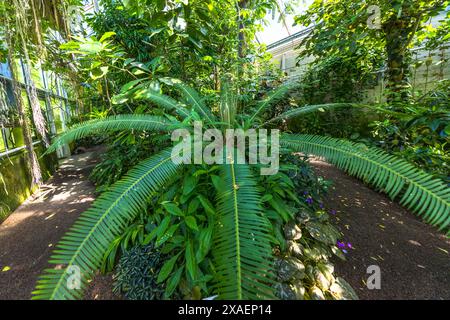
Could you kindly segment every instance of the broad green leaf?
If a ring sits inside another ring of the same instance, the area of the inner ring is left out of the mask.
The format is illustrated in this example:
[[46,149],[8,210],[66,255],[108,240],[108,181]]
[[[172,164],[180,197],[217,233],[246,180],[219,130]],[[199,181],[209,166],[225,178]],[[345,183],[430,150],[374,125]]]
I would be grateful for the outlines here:
[[109,32],[105,32],[100,39],[99,42],[103,43],[103,42],[116,34],[116,33],[111,31]]
[[156,243],[155,245],[158,247],[160,246],[171,238],[176,230],[178,229],[179,225],[180,224],[176,224],[171,226],[170,226],[167,231],[157,238]]
[[165,296],[168,298],[172,295],[177,286],[180,281],[183,270],[183,267],[179,267],[172,277],[171,276],[167,282],[167,286],[165,292]]
[[185,222],[188,227],[196,231],[200,230],[198,228],[198,226],[195,217],[191,216],[186,216],[185,218]]
[[209,200],[202,195],[198,195],[198,199],[199,199],[202,205],[206,212],[210,215],[214,215],[215,213],[214,207],[213,206]]
[[197,265],[194,252],[193,253],[192,240],[188,240],[185,251],[186,267],[188,272],[191,277],[195,280],[197,275]]
[[184,216],[184,214],[182,210],[175,204],[173,203],[162,203],[163,207],[171,214],[177,216]]
[[158,274],[157,283],[161,283],[162,282],[169,276],[172,271],[177,260],[181,253],[179,253],[167,261],[165,263]]
[[189,174],[185,176],[183,184],[183,194],[186,195],[190,194],[193,191],[197,184],[198,180],[197,178],[192,175]]

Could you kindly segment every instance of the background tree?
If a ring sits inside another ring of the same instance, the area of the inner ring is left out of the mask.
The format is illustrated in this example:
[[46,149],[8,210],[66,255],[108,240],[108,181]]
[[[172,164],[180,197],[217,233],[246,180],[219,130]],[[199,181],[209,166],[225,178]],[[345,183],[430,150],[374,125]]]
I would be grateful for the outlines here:
[[310,55],[314,56],[319,60],[332,55],[337,55],[353,61],[369,71],[374,71],[384,65],[386,66],[386,76],[388,93],[387,98],[388,102],[408,101],[410,94],[409,74],[410,50],[418,30],[422,30],[431,17],[436,16],[448,6],[449,2],[441,0],[424,1],[406,0],[378,0],[369,2],[345,0],[329,1],[315,0],[305,13],[296,17],[296,23],[308,26],[316,24],[312,31],[302,42],[300,46],[305,46],[305,50],[301,53],[300,58]]

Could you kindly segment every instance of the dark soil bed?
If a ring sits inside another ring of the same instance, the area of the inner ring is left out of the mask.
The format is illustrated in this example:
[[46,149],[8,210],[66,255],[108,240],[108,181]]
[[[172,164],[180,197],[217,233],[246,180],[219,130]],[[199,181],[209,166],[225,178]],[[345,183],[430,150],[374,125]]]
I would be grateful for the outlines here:
[[[333,186],[327,199],[326,204],[330,210],[337,210],[334,218],[343,235],[342,241],[351,243],[353,249],[347,252],[347,261],[335,261],[336,272],[351,284],[361,299],[450,299],[450,239],[422,221],[402,207],[385,196],[370,189],[358,180],[347,175],[335,167],[320,161],[311,161],[318,175],[333,181]],[[365,283],[369,276],[366,269],[371,265],[376,265],[380,267],[381,273],[381,289],[368,289]]]

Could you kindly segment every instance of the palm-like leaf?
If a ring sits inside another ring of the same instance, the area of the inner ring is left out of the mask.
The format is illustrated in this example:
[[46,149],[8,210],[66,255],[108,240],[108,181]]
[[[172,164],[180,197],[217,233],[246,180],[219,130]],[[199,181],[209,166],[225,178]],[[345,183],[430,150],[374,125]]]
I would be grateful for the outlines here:
[[262,214],[260,204],[260,197],[256,190],[256,183],[247,165],[223,164],[221,173],[225,188],[218,193],[218,212],[213,249],[213,255],[215,260],[217,285],[216,289],[221,299],[252,299],[273,298],[271,289],[268,284],[272,277],[272,255],[268,220]]
[[204,117],[204,120],[206,120],[210,123],[214,123],[215,119],[210,110],[204,103],[203,99],[200,96],[197,91],[190,87],[186,85],[178,82],[175,86],[181,93],[185,99],[187,103],[191,105],[194,110]]
[[256,109],[252,116],[250,117],[248,121],[250,124],[263,112],[270,106],[277,102],[285,96],[292,87],[289,85],[282,85],[276,89],[265,99],[261,101],[257,104]]
[[154,116],[142,114],[121,115],[113,116],[102,119],[97,119],[84,122],[76,125],[64,132],[56,138],[51,146],[45,151],[48,153],[55,151],[58,147],[76,140],[95,134],[106,132],[111,132],[125,130],[135,130],[158,131],[168,131],[181,126],[181,123],[176,121],[169,121],[168,119],[158,116]]
[[[168,149],[141,162],[122,179],[116,183],[106,192],[101,195],[87,211],[83,213],[70,230],[58,244],[50,263],[64,266],[59,269],[47,269],[38,281],[33,299],[72,299],[81,298],[85,287],[94,270],[99,268],[104,254],[113,240],[122,233],[132,219],[144,208],[149,196],[153,193],[158,192],[171,177],[175,176],[180,166],[171,161],[171,150]],[[74,289],[67,286],[71,278],[70,267],[79,267],[81,275],[81,289]]]
[[190,111],[187,109],[180,103],[174,99],[166,95],[161,94],[151,89],[147,89],[145,90],[137,92],[134,97],[136,99],[142,98],[147,99],[169,111],[175,110],[177,114],[179,114],[182,118],[186,118],[190,116]]
[[367,106],[362,104],[348,103],[330,103],[328,104],[310,105],[302,107],[289,110],[274,118],[264,123],[262,126],[278,121],[283,120],[289,119],[297,116],[315,112],[329,110],[337,108],[348,107],[363,107]]
[[323,157],[328,161],[351,174],[373,185],[388,194],[393,199],[401,195],[400,203],[419,215],[427,222],[433,225],[439,226],[441,231],[450,225],[450,189],[446,184],[403,160],[378,149],[340,139],[310,135],[284,135],[280,142],[294,150]]
[[220,98],[220,109],[219,107],[221,119],[226,124],[229,129],[234,122],[237,110],[237,97],[234,92],[230,87],[229,81],[224,81],[222,84]]

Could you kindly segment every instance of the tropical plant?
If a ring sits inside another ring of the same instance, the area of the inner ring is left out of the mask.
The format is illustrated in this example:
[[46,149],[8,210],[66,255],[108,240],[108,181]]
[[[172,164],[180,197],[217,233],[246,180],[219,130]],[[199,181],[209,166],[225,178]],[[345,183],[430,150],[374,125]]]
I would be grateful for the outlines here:
[[[208,193],[197,198],[210,218],[202,222],[202,227],[209,230],[211,255],[207,268],[212,269],[213,283],[210,293],[216,294],[222,299],[253,299],[274,298],[273,286],[274,282],[273,244],[277,242],[268,213],[264,210],[261,180],[255,173],[255,169],[260,169],[262,165],[238,164],[234,160],[211,166],[205,163],[197,165],[174,162],[171,157],[172,147],[152,155],[136,166],[98,198],[60,241],[50,262],[65,267],[56,269],[47,269],[38,282],[33,298],[48,299],[73,299],[82,297],[82,290],[69,289],[67,282],[71,277],[72,266],[77,266],[81,272],[81,288],[85,288],[94,270],[99,268],[110,245],[146,207],[149,200],[156,197],[160,213],[155,219],[156,228],[148,237],[148,242],[157,237],[158,242],[172,240],[181,242],[183,250],[173,256],[162,278],[170,277],[170,286],[178,282],[183,272],[192,280],[201,279],[202,275],[195,263],[204,256],[193,251],[194,239],[170,239],[177,228],[197,230],[199,224],[194,214],[196,210],[187,213],[172,201],[173,196],[167,195],[166,199],[160,199],[168,186],[183,186],[184,200],[178,199],[188,211],[187,201],[197,182],[184,178],[183,169],[189,171],[192,178],[202,174],[202,185]],[[215,128],[221,131],[231,128],[239,128],[244,130],[264,128],[266,124],[290,117],[303,115],[314,111],[346,106],[345,104],[309,106],[290,111],[272,120],[263,118],[264,112],[290,89],[285,86],[280,87],[263,100],[247,106],[238,105],[238,97],[235,90],[224,81],[220,101],[216,104],[207,105],[204,99],[192,88],[180,83],[173,84],[183,97],[179,101],[151,89],[137,86],[126,93],[130,97],[148,99],[165,110],[165,116],[141,115],[129,115],[115,116],[79,124],[56,138],[48,152],[52,151],[62,144],[93,134],[127,130],[157,132],[169,132],[176,127],[192,130],[193,121],[203,121],[203,128]],[[402,203],[427,221],[445,231],[450,223],[450,192],[447,185],[405,162],[381,150],[339,139],[318,136],[286,133],[280,139],[281,146],[292,151],[318,155],[388,194],[392,199],[400,197]],[[291,213],[282,206],[272,205],[273,211],[287,222],[296,217]],[[184,265],[174,268],[177,259],[184,259]],[[187,157],[181,161],[187,163]]]
[[429,20],[445,10],[450,2],[443,0],[376,0],[368,2],[362,1],[344,0],[330,1],[314,0],[306,12],[296,17],[297,24],[313,27],[310,34],[305,37],[299,47],[305,48],[300,52],[301,57],[315,56],[318,61],[335,56],[351,61],[367,74],[381,68],[385,63],[388,94],[387,98],[389,102],[407,102],[410,96],[409,70],[410,56],[410,49],[416,40],[425,40],[426,36],[442,41],[447,33],[446,24],[441,28],[439,34],[434,37],[428,33],[422,35],[430,26]]
[[121,257],[117,266],[117,270],[114,276],[114,285],[113,292],[124,295],[127,299],[134,300],[157,300],[163,298],[164,289],[161,284],[157,283],[158,274],[164,262],[164,258],[156,248],[151,244],[146,246],[137,245],[125,251]]
[[448,137],[450,134],[450,110],[449,106],[450,100],[449,92],[450,82],[448,81],[441,81],[433,90],[422,96],[414,100],[404,111],[391,114],[380,121],[376,121],[371,124],[373,128],[372,132],[375,144],[387,150],[404,158],[410,162],[436,175],[446,181],[450,180],[450,167]]

